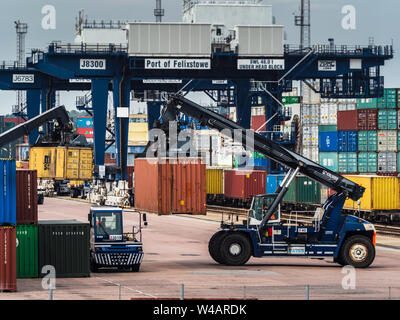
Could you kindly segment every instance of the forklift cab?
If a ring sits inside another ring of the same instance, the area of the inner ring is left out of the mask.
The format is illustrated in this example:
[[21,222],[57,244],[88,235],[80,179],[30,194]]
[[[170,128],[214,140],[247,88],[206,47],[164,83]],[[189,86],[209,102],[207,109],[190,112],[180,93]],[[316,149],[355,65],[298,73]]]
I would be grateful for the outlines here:
[[89,219],[92,230],[93,228],[94,240],[95,242],[114,241],[123,241],[123,228],[122,209],[118,208],[91,208]]
[[[257,195],[253,197],[252,203],[250,209],[248,213],[248,225],[259,225],[266,214],[270,206],[274,201],[279,194],[266,194],[264,195]],[[281,219],[280,204],[277,209],[272,215],[268,222],[270,224],[276,224],[280,223]]]

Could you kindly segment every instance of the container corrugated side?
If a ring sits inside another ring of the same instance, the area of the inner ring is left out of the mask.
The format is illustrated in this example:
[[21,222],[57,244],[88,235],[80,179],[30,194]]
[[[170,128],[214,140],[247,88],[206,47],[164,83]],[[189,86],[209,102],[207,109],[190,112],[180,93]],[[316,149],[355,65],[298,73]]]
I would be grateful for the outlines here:
[[319,132],[319,151],[322,152],[337,152],[338,150],[338,132],[336,131],[333,131],[329,132]]
[[359,152],[358,157],[358,172],[361,173],[374,173],[378,171],[377,162],[377,153],[375,152]]
[[243,200],[251,199],[255,195],[265,194],[266,190],[266,172],[262,171],[236,170],[224,170],[224,194],[226,198],[237,199],[245,199]]
[[[367,176],[347,175],[344,177],[366,188],[363,196],[360,200],[360,209],[369,211],[376,210],[398,210],[400,203],[400,197],[399,178],[395,177]],[[349,198],[345,203],[344,208],[354,209],[358,209],[357,201],[353,201]]]
[[16,226],[17,248],[17,278],[37,278],[39,274],[38,273],[38,229],[37,225],[21,225]]
[[296,202],[301,203],[320,203],[320,184],[309,178],[307,177],[300,176],[296,177]]
[[357,153],[353,152],[340,152],[338,156],[339,172],[340,173],[357,173]]
[[338,148],[337,148],[339,152],[356,152],[357,150],[357,143],[358,145],[357,136],[357,131],[338,131]]
[[397,171],[397,154],[394,152],[379,152],[378,155],[378,172],[381,173],[396,173]]
[[17,289],[17,283],[16,260],[16,227],[0,227],[0,291],[6,291],[15,292]]
[[2,174],[2,178],[0,178],[0,188],[1,192],[0,197],[0,225],[9,225],[13,226],[16,225],[16,162],[13,160],[0,160],[0,171]]
[[[75,221],[39,221],[38,226],[38,267],[40,272],[45,265],[50,265],[55,268],[57,278],[86,277],[90,277],[90,227],[88,223],[83,223]],[[41,273],[40,276],[47,275]]]
[[320,152],[319,155],[319,164],[331,170],[331,171],[338,172],[338,153],[336,152]]
[[360,109],[376,109],[377,107],[377,99],[375,98],[369,98],[365,99],[357,99],[357,108]]
[[376,152],[377,150],[378,136],[377,131],[359,131],[358,134],[358,151],[371,151]]
[[356,110],[352,110],[348,111],[338,111],[338,116],[337,114],[338,120],[338,130],[341,131],[353,130],[357,130],[358,126],[358,111]]
[[16,199],[16,204],[17,224],[36,224],[38,219],[38,211],[37,188],[37,170],[16,170],[16,186],[17,190]]
[[215,168],[207,168],[206,171],[206,192],[207,194],[218,195],[222,195],[224,192],[223,175],[223,169]]
[[393,130],[384,130],[382,131],[378,131],[378,146],[377,148],[379,152],[383,152],[392,151],[394,152],[397,151],[397,131]]
[[284,175],[282,174],[278,175],[267,175],[266,178],[266,194],[274,194],[276,191],[278,187],[283,180],[284,179]]

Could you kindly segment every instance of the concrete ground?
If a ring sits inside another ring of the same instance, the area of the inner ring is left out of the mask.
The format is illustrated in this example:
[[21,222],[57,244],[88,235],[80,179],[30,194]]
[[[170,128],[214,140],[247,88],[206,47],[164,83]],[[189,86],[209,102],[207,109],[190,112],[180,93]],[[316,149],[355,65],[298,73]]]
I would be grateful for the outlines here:
[[[93,274],[90,278],[58,279],[53,295],[53,299],[66,299],[83,300],[88,299],[179,298],[181,293],[181,285],[184,284],[184,297],[189,298],[215,298],[219,299],[234,298],[279,299],[306,299],[306,286],[309,286],[309,299],[400,299],[400,238],[378,237],[377,255],[374,262],[368,269],[356,269],[354,282],[349,281],[349,272],[330,260],[318,260],[298,257],[292,258],[252,258],[245,266],[239,267],[221,266],[214,262],[208,253],[208,241],[218,228],[219,224],[214,218],[208,220],[185,216],[161,216],[147,214],[148,225],[143,231],[143,236],[145,256],[139,273],[121,272],[104,272]],[[76,219],[86,223],[90,205],[84,202],[61,199],[45,198],[45,204],[39,207],[39,220],[57,220]],[[49,299],[49,291],[42,289],[42,279],[18,279],[18,293],[0,293],[0,299]],[[125,231],[130,231],[138,220],[137,213],[125,212]],[[342,284],[347,285],[348,289],[343,289]]]

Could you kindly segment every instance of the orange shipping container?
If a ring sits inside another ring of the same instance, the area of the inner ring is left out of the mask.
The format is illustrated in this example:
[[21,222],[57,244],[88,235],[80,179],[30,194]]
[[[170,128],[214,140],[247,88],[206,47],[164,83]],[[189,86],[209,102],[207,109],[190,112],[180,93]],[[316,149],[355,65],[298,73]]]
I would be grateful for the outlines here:
[[139,209],[160,214],[168,214],[183,213],[197,215],[202,215],[206,214],[206,167],[199,158],[177,159],[164,158],[159,161],[156,159],[144,159],[135,159],[135,207]]
[[16,255],[16,227],[0,227],[0,292],[4,291],[8,291],[13,292],[17,290],[17,278]]

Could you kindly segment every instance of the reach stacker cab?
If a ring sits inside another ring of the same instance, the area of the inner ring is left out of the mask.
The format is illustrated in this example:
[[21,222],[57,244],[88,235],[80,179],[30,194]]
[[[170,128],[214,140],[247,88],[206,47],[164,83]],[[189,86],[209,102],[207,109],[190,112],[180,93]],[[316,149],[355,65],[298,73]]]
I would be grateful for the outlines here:
[[[350,265],[356,267],[367,267],[373,262],[375,255],[375,243],[376,231],[372,224],[362,219],[342,213],[344,203],[347,198],[357,201],[363,196],[365,188],[326,168],[286,148],[270,139],[255,132],[247,130],[234,122],[191,101],[176,93],[170,98],[163,111],[158,126],[168,135],[169,121],[177,121],[179,113],[183,113],[199,121],[201,125],[218,130],[223,134],[233,137],[240,136],[242,144],[251,150],[262,154],[288,168],[288,172],[274,194],[256,196],[248,213],[248,219],[244,224],[222,223],[221,228],[209,241],[209,251],[212,258],[220,264],[231,265],[244,265],[250,257],[279,256],[303,256],[321,258],[331,257],[336,262],[342,265]],[[289,187],[297,174],[302,174],[330,188],[337,192],[328,198],[324,205],[317,209],[311,222],[306,224],[298,221],[296,217],[287,221],[281,220],[280,206]]]
[[[116,268],[119,270],[129,270],[134,272],[138,272],[143,258],[143,246],[141,237],[141,225],[136,233],[134,227],[132,233],[124,233],[123,222],[123,209],[115,207],[92,207],[88,216],[91,228],[91,268],[92,272],[96,272],[101,268]],[[141,214],[140,216],[140,226],[141,224]],[[135,238],[139,235],[139,239]]]

